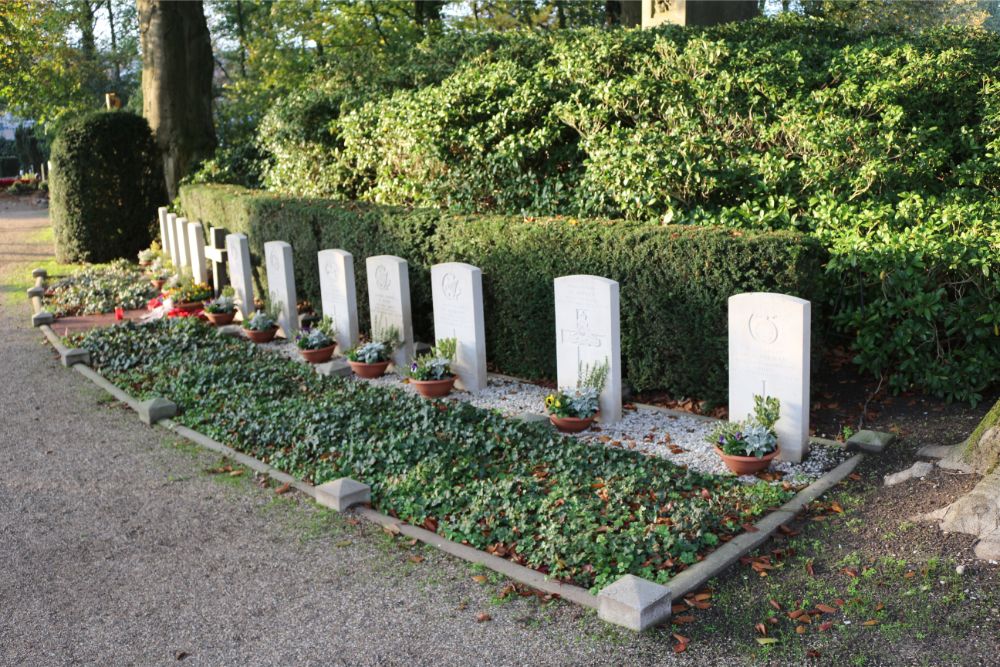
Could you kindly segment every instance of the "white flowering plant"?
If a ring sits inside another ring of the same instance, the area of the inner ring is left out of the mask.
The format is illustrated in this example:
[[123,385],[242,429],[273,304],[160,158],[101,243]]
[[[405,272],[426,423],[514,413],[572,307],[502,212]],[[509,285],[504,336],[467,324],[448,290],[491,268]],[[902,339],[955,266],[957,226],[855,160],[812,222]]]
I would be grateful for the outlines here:
[[609,371],[609,363],[605,361],[591,365],[580,364],[578,371],[578,379],[576,388],[565,388],[548,395],[545,400],[545,406],[548,413],[556,417],[563,418],[567,417],[585,419],[592,417],[597,413],[599,406],[599,397],[605,385]]
[[774,426],[780,415],[780,400],[774,397],[754,395],[755,408],[753,416],[741,421],[726,422],[716,427],[708,438],[708,442],[719,447],[724,454],[731,456],[743,456],[760,458],[777,450],[777,437]]

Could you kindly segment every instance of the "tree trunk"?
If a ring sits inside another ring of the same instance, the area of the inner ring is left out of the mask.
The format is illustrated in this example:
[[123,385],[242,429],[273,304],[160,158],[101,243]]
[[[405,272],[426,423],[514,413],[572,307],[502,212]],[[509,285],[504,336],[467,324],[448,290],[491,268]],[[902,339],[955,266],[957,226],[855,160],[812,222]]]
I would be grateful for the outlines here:
[[109,23],[111,54],[114,72],[114,91],[120,95],[122,94],[121,87],[121,63],[119,57],[117,46],[117,39],[115,25],[115,19],[113,7],[113,0],[106,0],[106,6]]
[[212,83],[214,63],[209,33],[201,1],[194,2],[171,0],[137,0],[143,65],[142,78],[143,114],[150,124],[161,152],[168,195],[172,200],[177,194],[179,181],[201,161],[210,156],[216,145],[212,113]]

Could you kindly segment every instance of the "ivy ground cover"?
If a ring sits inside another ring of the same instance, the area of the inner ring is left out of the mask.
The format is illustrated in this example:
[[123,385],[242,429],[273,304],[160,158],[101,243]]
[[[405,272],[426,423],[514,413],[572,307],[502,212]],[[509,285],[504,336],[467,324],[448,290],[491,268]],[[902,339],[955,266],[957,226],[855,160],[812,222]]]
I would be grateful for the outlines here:
[[242,339],[224,337],[194,318],[123,324],[71,337],[70,344],[89,350],[95,367],[108,379],[141,399],[163,395],[179,404],[179,422],[313,484],[347,476],[370,484],[376,509],[456,540],[596,591],[627,572],[662,583],[738,532],[747,522],[790,497],[791,492],[768,484],[742,485],[731,478],[695,473],[660,459],[562,437],[544,425],[523,423],[461,403],[423,400],[404,391],[371,386],[359,381],[319,376],[309,366],[261,351]]

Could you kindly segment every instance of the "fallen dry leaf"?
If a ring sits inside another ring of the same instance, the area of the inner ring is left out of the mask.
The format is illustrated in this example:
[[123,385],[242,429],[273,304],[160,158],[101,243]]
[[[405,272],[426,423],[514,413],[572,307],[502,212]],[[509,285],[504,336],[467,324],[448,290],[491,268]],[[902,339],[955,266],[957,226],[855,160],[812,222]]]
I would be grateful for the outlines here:
[[759,644],[764,645],[768,645],[778,643],[778,641],[776,638],[766,637],[760,637],[755,639]]
[[482,612],[476,615],[476,622],[480,623],[492,620],[491,617],[488,613]]
[[694,616],[688,615],[683,615],[672,618],[672,622],[676,624],[684,624],[693,623],[695,620]]
[[275,489],[275,493],[279,495],[285,494],[291,490],[291,486],[290,483],[285,483]]
[[778,601],[774,599],[770,599],[769,602],[770,606],[774,608],[776,610],[780,611],[783,609]]
[[873,626],[878,624],[880,622],[876,619],[870,619],[861,624],[864,626]]
[[409,561],[413,563],[419,563],[425,560],[426,559],[422,556],[418,555],[414,555],[410,556]]
[[816,607],[821,612],[830,614],[837,613],[838,610],[834,607],[824,604],[817,604]]
[[797,634],[804,634],[807,632],[807,628],[803,625],[797,625],[795,630]]
[[470,578],[477,583],[483,584],[487,582],[487,577],[483,575],[475,575]]

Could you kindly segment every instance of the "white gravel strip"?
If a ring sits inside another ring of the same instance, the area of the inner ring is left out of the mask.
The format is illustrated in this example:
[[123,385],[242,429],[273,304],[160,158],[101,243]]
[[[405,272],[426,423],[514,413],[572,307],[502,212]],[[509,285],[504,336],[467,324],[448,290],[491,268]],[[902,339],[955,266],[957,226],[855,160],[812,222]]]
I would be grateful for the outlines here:
[[[731,474],[706,438],[716,426],[715,421],[641,405],[625,412],[622,420],[612,425],[596,425],[586,432],[571,436],[612,447],[635,450],[648,455],[657,456],[699,472],[722,475]],[[487,389],[475,395],[456,389],[447,399],[463,401],[484,409],[496,410],[508,418],[530,413],[544,415],[544,399],[550,390],[534,384],[490,374]],[[775,461],[770,470],[784,473],[782,480],[794,484],[809,483],[848,458],[842,449],[813,444],[806,459],[799,463]],[[353,381],[368,382],[379,386],[402,388],[416,395],[416,390],[395,373],[391,372],[375,380],[363,380],[351,375]],[[296,360],[303,361],[295,345],[277,338],[273,343],[261,345],[262,349]],[[761,482],[756,476],[741,476],[740,481],[747,483]]]

